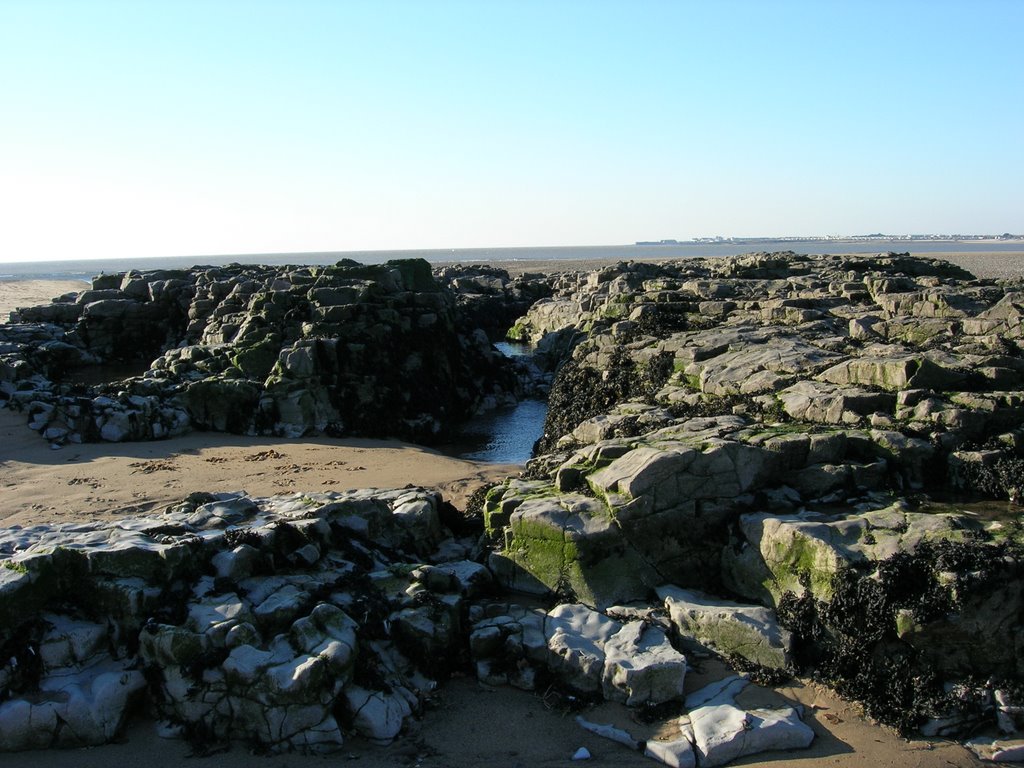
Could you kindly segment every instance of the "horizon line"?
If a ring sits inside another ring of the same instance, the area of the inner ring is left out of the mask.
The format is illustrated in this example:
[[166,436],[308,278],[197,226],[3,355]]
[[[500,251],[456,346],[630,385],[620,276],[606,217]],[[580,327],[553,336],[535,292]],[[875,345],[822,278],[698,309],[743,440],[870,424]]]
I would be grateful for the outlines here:
[[639,240],[632,243],[506,246],[499,245],[477,246],[408,248],[371,248],[338,250],[328,249],[293,251],[267,251],[126,256],[91,256],[37,259],[5,260],[0,262],[12,264],[81,261],[127,261],[161,259],[217,259],[269,257],[322,255],[411,253],[415,252],[454,253],[469,251],[517,251],[589,248],[650,247],[678,245],[717,245],[730,243],[779,242],[833,242],[874,240],[881,241],[918,241],[998,240],[1005,241],[1024,240],[1024,234],[1012,234],[1005,232],[1001,234],[946,234],[924,233],[845,235],[707,236],[682,240],[668,239],[654,240]]

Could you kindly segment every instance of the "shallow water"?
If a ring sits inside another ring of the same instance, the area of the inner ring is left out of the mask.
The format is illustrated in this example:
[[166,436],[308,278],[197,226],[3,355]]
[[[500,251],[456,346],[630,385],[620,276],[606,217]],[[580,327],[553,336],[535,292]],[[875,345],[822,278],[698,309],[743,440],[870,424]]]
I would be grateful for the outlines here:
[[534,353],[534,346],[528,343],[509,341],[501,341],[495,342],[493,346],[500,352],[507,357],[511,358],[522,357],[528,357]]
[[[541,437],[547,409],[547,402],[536,398],[522,400],[514,406],[499,408],[475,418],[464,426],[451,450],[458,458],[494,463],[522,464],[532,457],[533,444]],[[529,357],[535,349],[529,344],[503,341],[494,344],[495,348],[508,358]]]
[[943,493],[933,493],[928,501],[922,505],[919,512],[964,514],[973,517],[984,523],[1004,523],[1024,522],[1024,507],[1005,500],[998,500],[985,497]]
[[532,455],[533,444],[541,437],[547,407],[545,400],[526,399],[511,407],[497,409],[474,419],[460,435],[459,458],[495,463],[524,464]]

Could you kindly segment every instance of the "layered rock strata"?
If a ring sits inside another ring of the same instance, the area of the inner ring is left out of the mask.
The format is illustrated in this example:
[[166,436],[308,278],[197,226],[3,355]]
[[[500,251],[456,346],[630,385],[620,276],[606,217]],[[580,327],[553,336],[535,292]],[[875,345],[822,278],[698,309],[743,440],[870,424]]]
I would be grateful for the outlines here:
[[732,611],[729,601],[753,601],[793,639],[793,661],[868,703],[873,714],[904,729],[966,705],[947,696],[961,680],[988,679],[1019,685],[1022,647],[1021,518],[1014,506],[980,516],[942,499],[954,492],[1017,500],[1024,484],[1020,283],[978,280],[948,263],[894,254],[862,257],[755,254],[742,257],[653,264],[621,264],[588,274],[561,275],[550,298],[539,301],[511,331],[549,349],[570,346],[555,379],[541,450],[525,474],[491,490],[485,505],[487,528],[496,548],[489,561],[499,581],[510,587],[569,597],[599,609],[632,600],[650,601],[670,583],[688,596],[666,600],[680,631],[760,666],[787,666],[789,648],[765,655],[744,639],[743,621],[715,628]]
[[[405,260],[370,267],[347,261],[320,267],[267,267],[235,265],[175,271],[141,271],[95,277],[92,288],[49,305],[18,310],[16,323],[0,326],[0,400],[27,411],[31,426],[53,442],[146,440],[173,436],[193,428],[249,434],[271,434],[293,437],[310,434],[394,436],[434,442],[472,414],[515,401],[524,379],[491,345],[481,319],[489,317],[492,334],[506,313],[521,311],[546,290],[544,280],[512,279],[487,268],[446,268],[439,283],[424,260]],[[115,363],[135,375],[97,387],[86,383],[91,372],[111,370]]]

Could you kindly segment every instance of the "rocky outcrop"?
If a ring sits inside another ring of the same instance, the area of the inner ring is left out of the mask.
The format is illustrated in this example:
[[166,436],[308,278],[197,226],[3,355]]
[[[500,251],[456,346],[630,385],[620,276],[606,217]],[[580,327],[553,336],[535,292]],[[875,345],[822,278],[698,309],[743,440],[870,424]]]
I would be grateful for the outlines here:
[[441,680],[469,664],[483,684],[561,693],[567,702],[606,701],[687,714],[670,718],[671,739],[647,742],[651,757],[717,765],[757,751],[806,747],[813,735],[796,710],[744,708],[734,701],[748,680],[734,676],[696,691],[686,689],[687,658],[672,645],[671,626],[657,609],[619,606],[602,613],[578,604],[560,604],[548,610],[520,606],[495,598],[493,577],[482,565],[463,558],[475,548],[471,540],[455,540],[441,522],[439,497],[418,488],[251,498],[242,494],[196,494],[158,515],[107,522],[4,530],[0,536],[0,642],[6,662],[0,672],[0,751],[97,745],[117,739],[129,717],[144,710],[160,718],[161,735],[188,738],[200,753],[235,739],[269,752],[333,753],[354,735],[383,745],[400,736]]
[[[686,656],[714,652],[756,679],[771,680],[795,670],[816,676],[901,731],[957,736],[988,724],[1016,728],[1024,648],[1023,536],[1015,502],[1024,496],[1024,359],[1016,342],[1020,285],[979,280],[943,262],[895,254],[861,257],[755,254],[737,258],[612,267],[518,282],[488,267],[451,268],[438,283],[418,264],[295,269],[268,276],[165,277],[162,291],[143,275],[97,284],[80,311],[62,306],[5,332],[3,390],[51,440],[166,434],[193,427],[292,434],[354,430],[379,407],[395,434],[435,434],[446,418],[509,398],[523,377],[496,364],[484,325],[468,333],[458,318],[533,302],[508,333],[538,344],[541,365],[556,371],[544,437],[525,473],[488,490],[483,505],[485,539],[445,545],[434,496],[415,490],[272,500],[196,499],[157,522],[4,534],[11,567],[0,569],[0,622],[19,628],[4,640],[21,670],[5,670],[12,724],[38,717],[92,723],[94,735],[116,730],[120,701],[158,693],[163,715],[194,735],[255,740],[274,748],[327,749],[348,731],[389,740],[418,709],[421,693],[458,663],[486,682],[687,711],[648,752],[671,765],[717,765],[755,750],[806,745],[810,735],[793,707],[744,708],[734,699],[745,678],[697,694],[686,690]],[[56,371],[107,356],[103,319],[181,291],[183,340],[117,393],[54,388]],[[146,686],[112,687],[104,666],[65,697],[42,696],[57,669],[87,667],[99,600],[110,617],[111,664],[144,659]],[[62,589],[86,607],[78,630],[46,618]],[[1001,498],[1001,507],[943,501],[948,492]],[[35,663],[42,639],[54,649],[52,668]],[[70,731],[63,727],[38,740],[60,744]],[[532,595],[518,603],[491,590]],[[72,331],[88,319],[92,336]]]
[[456,264],[435,269],[434,273],[439,282],[454,293],[458,311],[465,320],[467,326],[482,329],[493,339],[503,339],[518,317],[523,315],[534,305],[551,294],[550,278],[538,273],[525,273],[512,278],[506,270],[486,265],[466,265]]
[[[19,310],[20,323],[0,327],[0,398],[14,407],[28,409],[31,423],[52,441],[143,440],[173,436],[191,428],[293,437],[308,434],[349,434],[413,438],[422,442],[435,441],[473,413],[516,401],[524,379],[492,346],[487,335],[547,290],[543,280],[489,274],[485,268],[447,268],[439,283],[424,260],[405,260],[367,267],[347,260],[332,266],[277,268],[235,265],[176,271],[134,272],[97,278],[75,301]],[[83,367],[127,362],[149,370],[118,382],[96,387],[77,384]]]
[[256,501],[243,495],[195,495],[162,515],[116,522],[4,530],[0,536],[0,640],[6,661],[0,680],[0,747],[7,749],[98,744],[112,739],[140,697],[189,738],[206,742],[240,738],[273,750],[333,751],[343,743],[343,729],[382,742],[395,737],[435,682],[460,655],[465,600],[486,594],[492,581],[485,569],[471,562],[422,563],[447,535],[439,520],[437,496],[417,489],[300,495]]
[[[894,254],[867,257],[755,254],[739,258],[617,265],[594,273],[559,276],[552,294],[518,321],[511,332],[567,352],[553,384],[545,434],[525,476],[492,489],[484,506],[495,574],[505,586],[567,596],[600,609],[677,589],[686,597],[671,601],[677,632],[754,666],[812,670],[885,720],[907,730],[931,717],[972,709],[956,686],[970,679],[1024,680],[1017,658],[1022,614],[1020,525],[1012,508],[992,519],[928,501],[924,493],[973,492],[1019,501],[1024,487],[1024,414],[1018,398],[1024,359],[1013,339],[1019,285],[979,280],[946,263]],[[778,626],[754,640],[743,611],[778,613]],[[761,655],[759,641],[775,655]]]

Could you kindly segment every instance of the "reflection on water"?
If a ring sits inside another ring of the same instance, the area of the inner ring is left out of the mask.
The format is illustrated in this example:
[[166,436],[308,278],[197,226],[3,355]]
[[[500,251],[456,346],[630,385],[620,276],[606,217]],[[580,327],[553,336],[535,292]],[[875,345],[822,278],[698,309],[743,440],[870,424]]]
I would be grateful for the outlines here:
[[487,462],[521,464],[531,458],[533,445],[540,438],[547,409],[547,402],[528,398],[511,407],[496,409],[472,420],[460,436],[460,458]]
[[[460,458],[491,463],[523,464],[532,457],[533,446],[543,433],[543,426],[547,410],[547,401],[531,398],[521,401],[513,406],[498,408],[474,418],[461,429],[455,445],[447,446],[449,451]],[[534,348],[531,344],[506,341],[494,343],[495,348],[507,358],[527,358],[533,354]]]
[[527,357],[533,354],[534,349],[531,344],[522,342],[506,341],[501,341],[493,344],[494,347],[505,356],[510,358],[523,357]]
[[936,514],[941,513],[964,514],[973,517],[983,523],[1024,523],[1024,507],[1007,501],[978,496],[960,494],[933,492],[930,499],[920,506],[919,511]]

